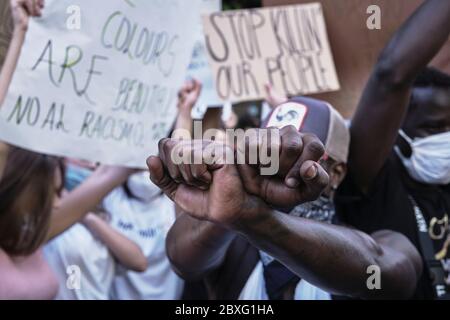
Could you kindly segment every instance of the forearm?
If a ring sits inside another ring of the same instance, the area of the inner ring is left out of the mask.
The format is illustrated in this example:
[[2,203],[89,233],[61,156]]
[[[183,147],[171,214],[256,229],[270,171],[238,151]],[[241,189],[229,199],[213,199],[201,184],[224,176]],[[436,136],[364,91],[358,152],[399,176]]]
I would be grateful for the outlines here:
[[280,261],[301,278],[318,287],[333,294],[345,295],[362,298],[369,298],[383,294],[387,297],[403,297],[411,292],[406,293],[394,283],[384,283],[383,292],[376,292],[368,290],[366,282],[370,274],[367,274],[367,268],[372,265],[381,266],[382,276],[391,279],[390,275],[395,268],[384,268],[386,257],[384,251],[372,238],[365,234],[352,229],[321,223],[306,219],[299,218],[276,212],[267,212],[256,220],[246,222],[244,226],[239,227],[239,231],[255,246]]
[[381,75],[391,75],[390,79],[395,83],[403,83],[407,84],[413,81],[417,75],[436,55],[448,39],[450,32],[450,1],[429,0],[424,2],[421,6],[402,26],[382,52],[380,59],[376,67],[380,71]]
[[53,209],[49,232],[47,239],[49,240],[55,237],[70,227],[75,223],[80,221],[87,213],[95,210],[105,196],[115,188],[125,182],[127,178],[127,175],[119,176],[121,175],[108,174],[110,173],[101,171],[95,171],[85,182],[61,199],[57,206]]
[[177,117],[174,129],[177,130],[185,130],[192,134],[193,128],[193,120],[190,114],[185,112],[181,113]]
[[176,272],[183,278],[187,280],[195,280],[200,278],[219,267],[223,261],[230,245],[236,235],[235,233],[210,222],[197,220],[183,213],[178,218],[169,232],[167,239],[167,254]]
[[[424,3],[406,22],[395,35],[383,51],[367,84],[351,125],[351,143],[349,159],[349,169],[357,184],[363,191],[367,191],[376,176],[384,164],[394,145],[400,128],[403,122],[410,100],[412,83],[419,74],[428,64],[446,42],[450,32],[450,1],[430,0]],[[378,141],[376,147],[367,144],[368,141]]]
[[4,61],[0,74],[0,109],[3,104],[9,88],[14,73],[16,69],[22,46],[24,42],[26,31],[21,29],[15,29],[13,33],[7,54]]
[[84,223],[89,230],[105,245],[120,264],[127,268],[137,272],[142,272],[146,270],[148,266],[146,258],[138,245],[111,227],[108,223],[97,216],[90,214],[87,218],[86,216]]

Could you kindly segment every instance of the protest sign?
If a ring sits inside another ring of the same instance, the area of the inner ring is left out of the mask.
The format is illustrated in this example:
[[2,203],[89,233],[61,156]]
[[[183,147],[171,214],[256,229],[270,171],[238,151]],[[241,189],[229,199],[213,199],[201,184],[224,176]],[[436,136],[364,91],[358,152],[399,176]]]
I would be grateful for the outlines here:
[[276,90],[287,95],[307,94],[332,91],[340,89],[329,44],[324,20],[320,3],[313,4],[256,9],[229,11],[214,13],[203,18],[206,41],[209,56],[213,71],[217,94],[224,101],[236,102],[263,99],[265,95],[264,85],[268,83],[272,84]]
[[[206,50],[202,21],[199,19],[195,28],[196,40],[191,62],[188,71],[188,78],[194,78],[198,80],[202,83],[202,92],[193,110],[193,114],[194,118],[202,118],[208,107],[216,107],[221,106],[223,102],[219,98],[216,93],[213,78],[212,72],[210,67]],[[220,11],[222,6],[222,0],[201,0],[201,8],[200,10],[202,14],[208,14]]]
[[[314,95],[314,97],[328,101],[346,117],[351,117],[356,108],[365,85],[381,51],[398,28],[424,1],[420,0],[297,0],[263,0],[264,6],[277,6],[318,2],[322,4],[330,42],[341,87],[339,91]],[[431,64],[445,72],[450,73],[450,40]],[[380,8],[381,29],[370,29],[367,24],[368,20],[373,14],[369,9],[375,5]]]
[[112,0],[108,1],[72,0],[48,0],[42,18],[31,21],[25,44],[6,100],[0,111],[0,139],[12,144],[38,152],[97,161],[107,164],[124,165],[132,167],[145,167],[146,156],[157,153],[157,142],[168,134],[175,118],[177,93],[185,79],[195,40],[192,30],[200,18],[199,0],[190,1],[178,0]]

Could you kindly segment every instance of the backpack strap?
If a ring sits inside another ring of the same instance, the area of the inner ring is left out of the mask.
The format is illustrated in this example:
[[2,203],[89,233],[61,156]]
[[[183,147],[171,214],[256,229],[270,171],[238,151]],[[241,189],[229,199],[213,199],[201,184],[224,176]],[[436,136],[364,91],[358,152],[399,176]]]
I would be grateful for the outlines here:
[[409,200],[413,207],[418,231],[419,243],[428,273],[433,285],[434,293],[437,299],[448,300],[450,299],[450,295],[447,289],[445,278],[445,273],[442,265],[440,261],[436,260],[432,241],[428,233],[428,227],[422,211],[420,207],[412,196],[409,194]]

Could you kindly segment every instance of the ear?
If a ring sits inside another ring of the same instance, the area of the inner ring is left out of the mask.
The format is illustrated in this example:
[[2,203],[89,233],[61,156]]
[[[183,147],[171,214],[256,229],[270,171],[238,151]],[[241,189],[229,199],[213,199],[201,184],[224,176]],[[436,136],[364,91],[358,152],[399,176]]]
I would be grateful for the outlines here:
[[332,165],[330,169],[330,185],[333,190],[337,189],[344,179],[347,173],[347,165],[344,163],[340,162]]

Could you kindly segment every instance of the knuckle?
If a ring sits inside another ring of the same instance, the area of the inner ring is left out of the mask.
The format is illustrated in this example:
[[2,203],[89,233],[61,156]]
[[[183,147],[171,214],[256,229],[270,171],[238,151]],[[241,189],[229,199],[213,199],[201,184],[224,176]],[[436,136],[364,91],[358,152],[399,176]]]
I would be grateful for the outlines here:
[[285,134],[289,134],[298,133],[298,132],[297,128],[293,125],[288,125],[283,128]]
[[158,146],[161,150],[162,149],[169,139],[168,138],[164,138],[162,139],[158,142]]
[[324,154],[325,150],[324,146],[317,137],[315,139],[308,143],[306,147],[307,147],[307,150],[315,156],[319,157],[319,158]]
[[167,156],[171,156],[171,151],[172,149],[170,145],[170,139],[166,138],[166,139],[161,140],[159,144],[159,148],[160,152]]
[[161,190],[165,190],[169,188],[170,186],[171,181],[170,180],[168,177],[164,176],[163,178],[158,181],[154,181],[158,186]]
[[302,149],[302,145],[299,138],[293,136],[285,140],[283,148],[287,154],[292,156],[299,155]]
[[198,167],[194,167],[192,171],[192,177],[195,179],[199,179],[201,176],[200,169]]

